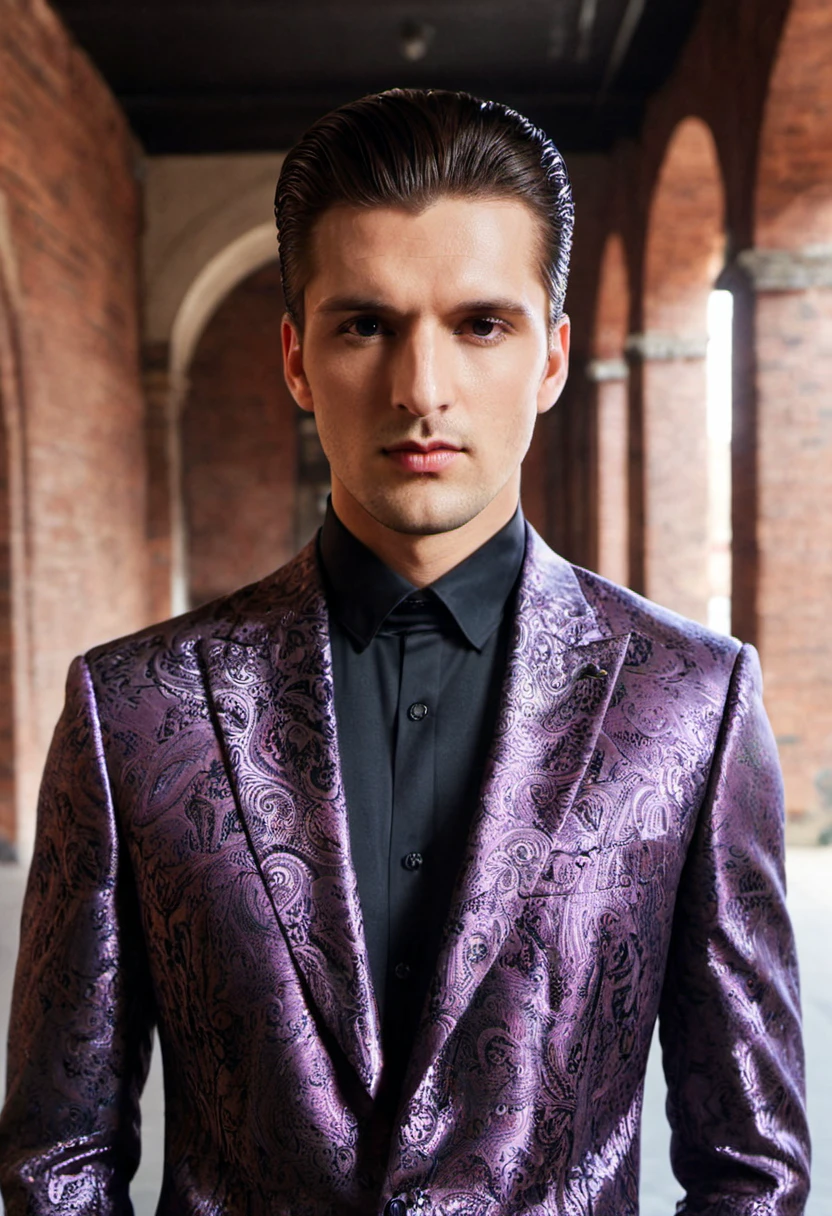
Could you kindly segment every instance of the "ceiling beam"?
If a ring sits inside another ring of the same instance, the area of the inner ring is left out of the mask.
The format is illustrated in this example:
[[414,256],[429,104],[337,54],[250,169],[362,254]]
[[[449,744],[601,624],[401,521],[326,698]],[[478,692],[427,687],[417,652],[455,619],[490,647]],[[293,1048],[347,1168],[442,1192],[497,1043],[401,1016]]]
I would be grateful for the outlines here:
[[628,0],[627,6],[622,17],[610,55],[600,89],[597,96],[597,104],[601,104],[606,98],[608,91],[620,68],[630,47],[634,34],[643,14],[645,6],[645,0]]

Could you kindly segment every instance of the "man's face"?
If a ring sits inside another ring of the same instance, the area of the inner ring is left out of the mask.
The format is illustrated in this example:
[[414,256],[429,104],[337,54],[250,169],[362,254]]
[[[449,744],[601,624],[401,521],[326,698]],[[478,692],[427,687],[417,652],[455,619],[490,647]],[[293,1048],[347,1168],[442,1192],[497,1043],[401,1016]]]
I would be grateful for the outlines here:
[[397,208],[333,207],[322,215],[313,232],[312,274],[304,292],[305,322],[302,338],[287,319],[283,326],[286,380],[299,406],[314,412],[321,442],[332,469],[334,506],[348,496],[381,525],[401,533],[426,535],[459,528],[502,497],[509,516],[518,496],[520,464],[528,448],[536,417],[555,402],[566,378],[569,328],[566,317],[550,332],[548,296],[538,266],[539,221],[521,200],[447,198],[416,215]]

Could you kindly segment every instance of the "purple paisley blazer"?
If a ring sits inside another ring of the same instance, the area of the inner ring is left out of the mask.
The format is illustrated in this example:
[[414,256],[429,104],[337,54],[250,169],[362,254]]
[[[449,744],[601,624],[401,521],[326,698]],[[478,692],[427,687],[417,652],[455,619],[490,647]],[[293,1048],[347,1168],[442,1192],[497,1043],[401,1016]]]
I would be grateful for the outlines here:
[[773,739],[762,708],[757,654],[565,562],[530,529],[499,719],[398,1114],[381,1129],[373,1112],[383,1061],[339,767],[327,618],[312,545],[266,580],[181,618],[100,647],[74,662],[43,782],[11,1015],[7,1098],[0,1122],[0,1179],[9,1216],[131,1213],[128,1187],[139,1158],[139,1103],[155,1026],[162,1049],[166,1104],[165,1167],[158,1216],[358,1216],[383,1212],[454,1216],[636,1216],[642,1082],[654,1023],[659,1016],[669,1093],[673,1167],[687,1194],[679,1211],[720,1216],[791,1216],[804,1210],[808,1159],[796,963],[784,899],[781,782]]

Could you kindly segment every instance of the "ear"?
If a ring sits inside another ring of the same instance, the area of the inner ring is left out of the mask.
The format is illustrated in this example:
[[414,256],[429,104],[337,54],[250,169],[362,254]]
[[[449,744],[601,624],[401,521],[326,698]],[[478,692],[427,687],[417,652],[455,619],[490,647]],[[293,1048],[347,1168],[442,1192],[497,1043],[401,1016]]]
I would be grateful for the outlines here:
[[571,329],[571,325],[568,315],[562,314],[552,331],[548,356],[537,398],[537,411],[540,415],[551,409],[560,396],[567,377]]
[[283,356],[284,376],[289,390],[299,407],[310,412],[314,411],[312,393],[304,370],[302,342],[301,337],[294,322],[285,314],[281,324],[281,336]]

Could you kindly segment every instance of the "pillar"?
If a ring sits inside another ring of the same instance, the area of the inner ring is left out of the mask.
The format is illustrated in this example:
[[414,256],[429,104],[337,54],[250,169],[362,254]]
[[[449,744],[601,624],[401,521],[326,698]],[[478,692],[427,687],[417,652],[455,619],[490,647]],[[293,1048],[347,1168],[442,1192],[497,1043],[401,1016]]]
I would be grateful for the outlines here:
[[151,621],[163,620],[187,608],[185,572],[179,421],[182,404],[187,394],[187,380],[170,370],[169,349],[166,343],[144,346],[142,372],[145,403],[145,436],[147,468],[146,526],[149,574],[148,598]]
[[656,602],[703,623],[707,621],[708,593],[708,479],[705,358],[707,345],[707,333],[695,334],[650,330],[627,337],[626,353],[632,369],[630,380],[631,442],[631,575],[635,589]]
[[594,388],[595,490],[596,569],[599,573],[615,582],[626,585],[629,581],[628,429],[628,366],[624,358],[593,359],[585,367],[586,377]]

